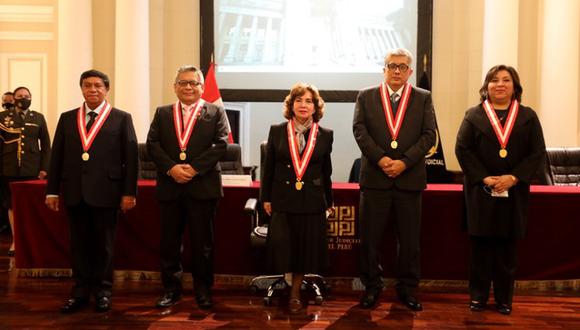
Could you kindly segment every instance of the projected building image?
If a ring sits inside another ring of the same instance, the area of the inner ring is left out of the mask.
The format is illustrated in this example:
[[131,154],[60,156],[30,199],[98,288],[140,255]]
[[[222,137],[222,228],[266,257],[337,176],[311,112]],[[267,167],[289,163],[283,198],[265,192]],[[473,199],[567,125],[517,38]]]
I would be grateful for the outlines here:
[[353,1],[341,0],[293,0],[289,1],[255,0],[222,0],[216,2],[216,61],[221,72],[377,72],[377,66],[383,66],[383,58],[387,50],[398,47],[404,47],[414,52],[416,48],[417,10],[417,1],[388,1],[366,0]]

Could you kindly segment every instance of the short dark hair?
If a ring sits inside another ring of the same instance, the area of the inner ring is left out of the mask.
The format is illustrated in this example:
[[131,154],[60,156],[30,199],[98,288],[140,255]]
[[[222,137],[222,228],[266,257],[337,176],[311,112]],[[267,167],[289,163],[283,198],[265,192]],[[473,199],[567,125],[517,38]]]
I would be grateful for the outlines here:
[[523,89],[521,85],[519,76],[516,70],[512,67],[507,65],[501,64],[502,65],[497,65],[490,68],[486,75],[484,82],[482,86],[479,91],[480,97],[480,101],[482,102],[488,99],[488,86],[491,81],[499,71],[507,71],[510,75],[512,79],[514,87],[514,92],[511,99],[515,99],[521,103],[521,96],[523,92]]
[[[24,89],[25,90],[32,96],[30,91],[27,87],[21,86],[18,87],[10,94],[14,95],[20,90]],[[6,92],[5,94],[7,94]]]
[[110,84],[109,77],[104,73],[100,71],[93,69],[81,73],[79,84],[82,88],[83,79],[84,80],[91,77],[96,77],[102,79],[104,84],[105,84],[106,89],[109,90]]
[[14,93],[10,91],[8,91],[4,93],[3,94],[2,96],[12,95],[12,97]]
[[315,111],[313,115],[313,122],[317,122],[323,117],[324,113],[325,104],[322,98],[319,93],[318,89],[313,85],[305,83],[296,83],[292,88],[289,93],[286,97],[284,101],[284,105],[283,114],[285,118],[290,120],[294,117],[293,108],[293,104],[296,98],[305,94],[309,91],[312,95],[312,99],[314,106]]

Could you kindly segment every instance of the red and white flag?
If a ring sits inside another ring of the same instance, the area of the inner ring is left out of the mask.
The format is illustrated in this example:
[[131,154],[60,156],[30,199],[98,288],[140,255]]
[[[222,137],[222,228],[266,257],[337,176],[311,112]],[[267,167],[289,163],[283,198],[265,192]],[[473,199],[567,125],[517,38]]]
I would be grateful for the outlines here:
[[[219,106],[224,107],[223,101],[218,87],[215,75],[215,64],[212,60],[208,72],[205,78],[204,89],[202,97],[205,101]],[[227,121],[228,129],[228,143],[234,143],[233,137],[229,121]]]

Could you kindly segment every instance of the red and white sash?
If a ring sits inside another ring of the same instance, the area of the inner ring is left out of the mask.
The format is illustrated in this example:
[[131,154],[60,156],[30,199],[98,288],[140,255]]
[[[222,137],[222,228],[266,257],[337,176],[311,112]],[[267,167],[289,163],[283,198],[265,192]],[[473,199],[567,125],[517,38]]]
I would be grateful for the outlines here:
[[315,147],[316,143],[317,134],[319,126],[316,122],[312,124],[307,143],[303,152],[302,157],[300,157],[298,142],[296,138],[294,124],[293,120],[288,120],[287,133],[289,149],[296,178],[295,188],[300,191],[304,183],[302,178],[307,168]]
[[501,147],[500,152],[499,150],[500,157],[505,158],[507,155],[507,149],[506,149],[519,109],[519,103],[517,100],[513,100],[506,121],[505,126],[502,126],[498,117],[494,109],[492,104],[486,99],[483,103],[483,107],[488,118],[494,130],[496,136]]
[[382,103],[386,121],[392,138],[391,147],[396,150],[397,146],[397,138],[401,128],[404,119],[408,104],[412,87],[410,83],[405,84],[401,99],[398,106],[397,112],[395,117],[393,116],[393,112],[391,108],[390,96],[388,90],[387,85],[384,81],[380,86],[380,91]]
[[83,103],[77,112],[77,126],[79,134],[81,138],[82,145],[83,151],[82,158],[85,162],[89,160],[89,151],[92,144],[95,138],[100,131],[104,123],[110,114],[112,107],[106,100],[105,105],[98,116],[87,134],[86,123],[85,103]]
[[199,99],[197,103],[193,106],[194,108],[187,121],[184,126],[183,120],[181,102],[177,101],[173,106],[173,114],[175,131],[179,146],[181,151],[180,156],[180,160],[185,160],[186,156],[185,152],[193,130],[193,128],[195,125],[201,109],[205,102],[203,99]]

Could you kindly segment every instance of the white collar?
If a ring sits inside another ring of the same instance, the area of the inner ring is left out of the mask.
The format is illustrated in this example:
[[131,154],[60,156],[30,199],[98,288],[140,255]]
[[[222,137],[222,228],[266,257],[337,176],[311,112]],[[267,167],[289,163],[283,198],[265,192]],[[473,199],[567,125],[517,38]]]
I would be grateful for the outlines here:
[[100,114],[101,110],[103,109],[105,104],[106,104],[106,100],[103,100],[103,101],[98,107],[94,109],[90,109],[88,105],[85,101],[85,115],[92,111],[98,114]]
[[388,89],[389,95],[389,97],[392,97],[393,93],[399,94],[397,95],[400,97],[402,97],[402,95],[404,88],[406,84],[404,84],[396,91],[395,91],[387,84],[386,84]]

